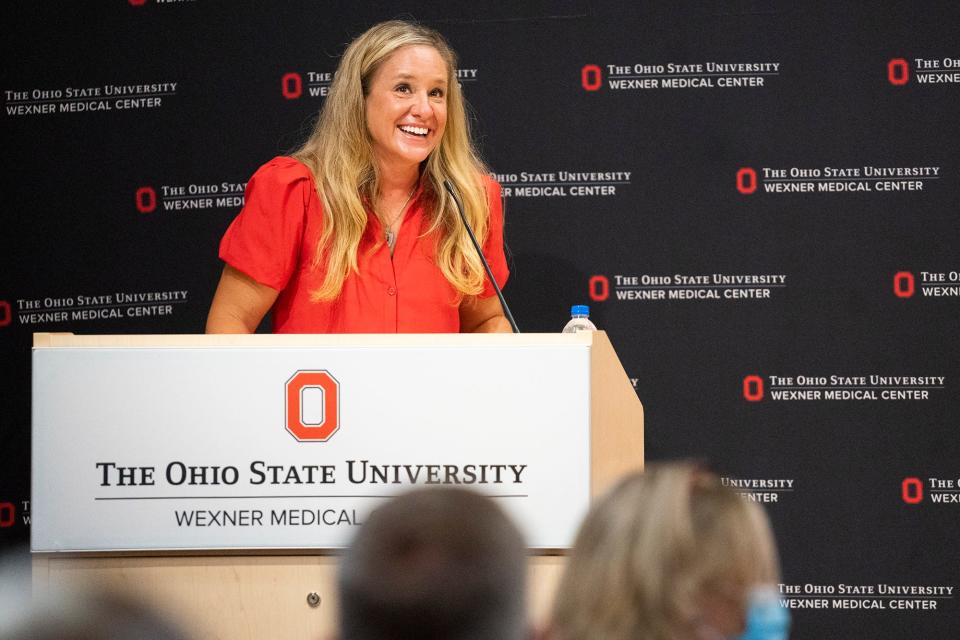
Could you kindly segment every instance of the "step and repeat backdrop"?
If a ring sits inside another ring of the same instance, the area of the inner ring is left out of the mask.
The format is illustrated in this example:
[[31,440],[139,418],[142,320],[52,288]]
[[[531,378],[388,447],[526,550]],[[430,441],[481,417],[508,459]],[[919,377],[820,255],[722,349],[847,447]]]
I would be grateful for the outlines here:
[[693,457],[708,460],[732,486],[768,508],[782,549],[782,600],[795,611],[795,637],[954,638],[960,616],[960,430],[960,38],[960,10],[954,2],[812,7],[792,2],[718,2],[633,8],[605,2],[507,3],[446,2],[394,3],[114,0],[96,3],[42,2],[2,6],[4,183],[0,243],[0,540],[8,548],[28,539],[30,518],[30,349],[33,332],[120,333],[200,333],[222,265],[216,256],[219,238],[243,204],[246,180],[261,163],[293,150],[309,131],[346,43],[373,23],[397,17],[417,19],[444,32],[461,57],[458,75],[472,108],[477,141],[503,191],[512,277],[504,290],[523,331],[559,332],[573,303],[588,303],[595,323],[608,332],[646,409],[647,459]]

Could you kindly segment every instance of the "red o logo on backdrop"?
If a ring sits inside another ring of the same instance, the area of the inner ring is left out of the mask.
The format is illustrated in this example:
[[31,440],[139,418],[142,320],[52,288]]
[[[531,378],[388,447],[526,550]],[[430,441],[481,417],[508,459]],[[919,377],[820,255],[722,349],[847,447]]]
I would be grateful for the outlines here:
[[902,499],[906,504],[919,504],[923,499],[923,485],[920,479],[913,477],[903,479],[901,487]]
[[5,300],[0,300],[0,327],[4,327],[12,323],[12,311],[11,306],[9,302]]
[[299,73],[291,72],[285,74],[281,80],[281,87],[284,98],[289,99],[297,99],[301,97],[302,93],[302,79]]
[[902,271],[895,274],[893,281],[893,289],[896,296],[902,298],[907,298],[912,297],[915,293],[915,281],[913,273]]
[[144,213],[152,213],[156,208],[156,192],[152,187],[146,186],[138,188],[135,194],[136,207],[139,212]]
[[762,400],[764,396],[764,386],[762,378],[757,375],[749,375],[744,377],[743,382],[743,395],[746,400],[752,402],[757,402]]
[[757,175],[754,169],[748,167],[744,167],[739,169],[736,175],[736,182],[738,191],[743,194],[751,194],[755,192],[757,187]]
[[907,61],[902,58],[894,58],[889,61],[888,66],[888,79],[891,84],[899,86],[905,85],[909,80],[909,67]]
[[596,91],[600,89],[602,85],[602,72],[599,66],[594,64],[586,64],[581,71],[581,83],[583,88],[588,91]]
[[14,505],[9,502],[2,502],[0,505],[0,528],[10,528],[15,522],[15,516],[16,514]]
[[599,302],[605,301],[609,296],[609,281],[604,275],[594,275],[589,279],[588,289],[591,300]]
[[298,441],[326,441],[339,429],[339,383],[326,369],[316,371],[298,371],[286,382],[285,399],[285,427]]

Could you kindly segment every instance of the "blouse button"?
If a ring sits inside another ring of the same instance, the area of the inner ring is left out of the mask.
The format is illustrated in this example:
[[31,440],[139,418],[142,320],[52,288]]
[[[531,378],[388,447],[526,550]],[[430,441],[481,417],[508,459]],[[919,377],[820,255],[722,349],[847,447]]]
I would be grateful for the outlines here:
[[387,290],[388,295],[392,296],[396,294],[396,290],[393,286],[389,286]]

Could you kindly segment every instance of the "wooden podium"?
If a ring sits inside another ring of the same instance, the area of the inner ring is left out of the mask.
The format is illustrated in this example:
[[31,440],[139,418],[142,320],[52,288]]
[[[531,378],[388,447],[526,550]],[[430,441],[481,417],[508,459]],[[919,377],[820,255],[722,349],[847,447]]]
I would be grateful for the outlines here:
[[[225,362],[235,380],[255,380],[273,365],[254,362],[265,355],[298,372],[287,380],[287,434],[271,426],[283,420],[253,420],[254,425],[268,424],[279,451],[309,452],[311,459],[330,449],[317,442],[301,443],[292,421],[345,447],[359,436],[358,418],[340,405],[363,405],[366,412],[377,411],[377,402],[395,405],[398,398],[378,395],[385,385],[352,382],[351,366],[368,378],[389,369],[389,380],[398,380],[397,371],[410,371],[408,384],[446,389],[464,374],[459,364],[506,368],[504,375],[474,374],[463,392],[487,412],[498,410],[500,398],[520,393],[520,426],[537,421],[529,416],[563,414],[570,395],[573,411],[557,420],[558,432],[541,423],[525,436],[539,457],[529,464],[531,477],[564,477],[565,469],[549,469],[556,448],[559,464],[566,464],[555,439],[564,432],[559,422],[571,423],[585,464],[575,474],[586,496],[601,493],[622,475],[643,467],[643,409],[605,333],[565,334],[429,335],[77,336],[69,334],[36,334],[34,342],[33,455],[33,581],[37,593],[63,583],[98,583],[139,595],[204,638],[330,637],[336,629],[337,544],[317,546],[282,536],[253,544],[245,531],[209,547],[202,542],[208,531],[193,531],[189,543],[166,537],[151,538],[151,514],[159,503],[191,503],[212,498],[210,486],[185,488],[182,460],[221,455],[206,439],[193,450],[183,433],[207,437],[222,426],[209,416],[225,415],[224,425],[239,424],[230,412],[233,401],[210,400],[216,407],[203,407],[205,393],[193,393],[190,380],[201,356]],[[531,550],[529,605],[533,622],[544,621],[565,562],[562,547],[544,539]],[[292,420],[289,408],[311,385],[288,391],[305,367],[283,360],[301,357],[340,386],[321,389],[320,417],[311,422],[302,411]],[[488,420],[491,450],[513,454],[514,444],[501,436],[519,427],[506,418],[494,425]],[[151,453],[166,446],[179,447],[166,468],[167,488],[163,491],[164,466],[157,465],[153,472],[115,473],[117,469],[146,469]],[[113,421],[126,437],[144,438],[143,451],[117,455],[109,430]],[[125,513],[120,531],[99,521],[83,524],[88,513]],[[147,541],[127,544],[123,527],[137,527],[142,512]],[[132,390],[158,400],[130,408],[124,404]],[[229,435],[230,441],[263,438],[260,426]],[[94,497],[69,498],[70,485],[87,483]],[[436,448],[457,446],[448,429],[437,437]],[[235,382],[228,382],[237,403],[251,394]],[[171,359],[185,361],[183,375],[166,373]],[[566,501],[545,497],[549,511],[563,512]],[[99,446],[88,464],[76,451]],[[527,491],[534,511],[538,489],[533,481]],[[408,428],[438,429],[427,418]],[[131,466],[104,461],[127,455]],[[429,451],[429,442],[421,437],[415,451]],[[179,424],[198,412],[197,425]],[[181,430],[167,438],[164,423]],[[180,403],[194,403],[194,409],[178,412]],[[542,374],[529,374],[528,366],[542,366]],[[522,525],[527,507],[519,505],[517,512]],[[75,429],[66,445],[59,434]],[[95,530],[106,525],[103,545]],[[240,489],[218,485],[214,493]],[[298,496],[260,496],[274,501]],[[281,394],[281,382],[268,393]],[[537,365],[542,353],[551,362]],[[256,497],[230,494],[229,499]],[[405,391],[410,401],[424,403]]]

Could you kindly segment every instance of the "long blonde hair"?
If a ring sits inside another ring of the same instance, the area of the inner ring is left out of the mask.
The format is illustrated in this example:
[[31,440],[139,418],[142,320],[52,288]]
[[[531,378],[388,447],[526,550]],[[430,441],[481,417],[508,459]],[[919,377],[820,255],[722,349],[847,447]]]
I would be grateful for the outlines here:
[[438,52],[447,65],[447,123],[440,143],[423,164],[421,178],[430,218],[429,232],[440,229],[436,258],[440,271],[461,296],[479,294],[483,289],[484,271],[452,200],[443,187],[443,182],[448,179],[461,196],[467,218],[480,242],[487,238],[489,207],[482,177],[486,169],[473,148],[464,101],[457,78],[457,57],[438,31],[404,21],[388,21],[373,26],[348,46],[336,72],[315,128],[307,142],[292,155],[310,168],[324,211],[323,229],[314,255],[314,268],[326,265],[326,273],[321,288],[310,293],[314,301],[336,299],[349,272],[358,270],[358,246],[368,221],[364,201],[372,202],[378,194],[380,179],[373,157],[372,140],[366,125],[365,100],[372,77],[383,62],[400,48],[413,45],[429,45]]
[[764,510],[722,485],[718,477],[689,464],[648,465],[646,471],[625,478],[593,507],[580,529],[554,604],[551,640],[676,640],[690,637],[698,618],[699,599],[708,593],[733,594],[745,609],[746,591],[755,584],[777,582],[779,574],[776,546]]

